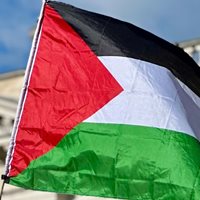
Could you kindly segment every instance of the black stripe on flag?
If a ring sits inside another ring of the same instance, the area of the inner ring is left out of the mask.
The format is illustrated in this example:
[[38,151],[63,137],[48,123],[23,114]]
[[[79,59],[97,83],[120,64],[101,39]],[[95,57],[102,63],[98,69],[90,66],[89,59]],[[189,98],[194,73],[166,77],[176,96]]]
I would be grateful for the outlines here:
[[83,10],[60,2],[51,1],[47,4],[55,9],[61,16],[80,36],[88,45],[95,53],[98,56],[118,56],[129,57],[145,61],[159,65],[165,67],[171,71],[175,76],[185,84],[199,96],[200,96],[200,69],[193,59],[188,56],[183,50],[176,46],[146,31],[131,24],[106,16]]

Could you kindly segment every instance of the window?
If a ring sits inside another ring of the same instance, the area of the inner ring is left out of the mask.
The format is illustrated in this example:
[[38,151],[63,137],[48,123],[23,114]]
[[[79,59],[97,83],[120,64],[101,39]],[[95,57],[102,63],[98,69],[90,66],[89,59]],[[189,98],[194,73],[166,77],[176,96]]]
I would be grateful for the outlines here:
[[0,114],[0,126],[4,125],[3,124],[3,118]]
[[12,120],[10,122],[12,127],[14,124],[14,119],[10,119]]

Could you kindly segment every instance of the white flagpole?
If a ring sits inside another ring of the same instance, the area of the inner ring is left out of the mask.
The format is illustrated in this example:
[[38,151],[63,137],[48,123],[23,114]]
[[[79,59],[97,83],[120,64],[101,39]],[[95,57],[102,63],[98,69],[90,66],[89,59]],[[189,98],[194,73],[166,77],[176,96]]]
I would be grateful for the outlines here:
[[[8,183],[9,181],[9,174],[10,166],[12,161],[14,150],[16,140],[16,136],[18,129],[19,124],[21,119],[22,112],[24,107],[24,103],[26,99],[28,86],[29,86],[30,79],[32,72],[38,47],[41,34],[42,23],[43,19],[43,15],[45,7],[45,4],[49,1],[47,0],[42,0],[42,4],[39,17],[38,20],[37,25],[33,39],[28,61],[25,73],[23,87],[21,91],[21,93],[17,109],[15,120],[12,131],[9,147],[6,158],[4,175],[2,175],[2,180],[3,178],[4,182],[2,186],[2,191],[3,193],[3,189],[4,183]],[[0,199],[1,200],[1,196]]]

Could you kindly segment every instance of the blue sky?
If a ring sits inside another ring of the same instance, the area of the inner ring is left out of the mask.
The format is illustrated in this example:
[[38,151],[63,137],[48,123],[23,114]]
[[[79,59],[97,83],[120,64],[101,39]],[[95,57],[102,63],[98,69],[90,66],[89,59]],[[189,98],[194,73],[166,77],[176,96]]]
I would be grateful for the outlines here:
[[[200,14],[199,10],[200,6],[200,1],[198,0],[185,1],[181,0],[169,0],[165,1],[159,0],[70,0],[64,0],[62,1],[81,8],[108,15],[132,23],[153,33],[171,42],[175,42],[187,40],[195,38],[200,38],[200,25],[199,27]],[[30,31],[36,24],[41,5],[41,0],[1,0],[0,13],[0,73],[2,73],[18,69],[22,69],[26,67],[31,44],[31,40],[29,34]]]

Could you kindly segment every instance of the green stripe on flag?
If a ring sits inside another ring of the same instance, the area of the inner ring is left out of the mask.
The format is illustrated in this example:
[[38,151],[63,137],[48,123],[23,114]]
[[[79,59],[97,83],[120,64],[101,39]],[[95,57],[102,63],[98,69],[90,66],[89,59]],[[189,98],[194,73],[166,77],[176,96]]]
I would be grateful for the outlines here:
[[68,134],[64,137],[56,147],[44,155],[31,162],[27,169],[17,176],[10,179],[10,184],[20,186],[28,189],[45,190],[56,192],[72,194],[89,195],[134,199],[135,200],[174,200],[178,199],[185,200],[199,200],[200,194],[200,176],[199,172],[200,166],[200,143],[194,138],[188,135],[181,133],[157,128],[127,125],[87,123],[82,123],[77,126]]

